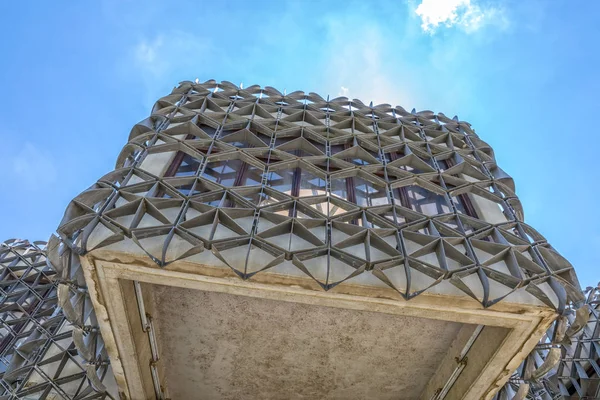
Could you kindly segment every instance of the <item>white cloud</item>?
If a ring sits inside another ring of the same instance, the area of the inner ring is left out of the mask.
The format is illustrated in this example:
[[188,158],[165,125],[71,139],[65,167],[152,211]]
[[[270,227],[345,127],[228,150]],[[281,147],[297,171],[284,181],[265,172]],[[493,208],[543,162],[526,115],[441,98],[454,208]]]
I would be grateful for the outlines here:
[[40,186],[46,186],[54,182],[57,177],[57,173],[55,165],[51,155],[29,142],[26,142],[20,150],[11,159],[11,168],[17,179],[33,189]]
[[420,17],[422,22],[421,27],[425,32],[432,33],[441,26],[449,27],[456,26],[469,33],[476,31],[487,24],[495,24],[506,25],[507,22],[500,8],[492,6],[482,7],[474,1],[468,0],[423,0],[414,11]]
[[133,74],[136,78],[141,80],[145,89],[144,102],[147,106],[151,106],[156,99],[169,93],[173,86],[182,80],[192,79],[200,74],[203,60],[211,58],[215,54],[215,50],[208,39],[191,33],[176,30],[160,33],[152,37],[142,38],[132,49],[130,59],[120,67],[129,75]]
[[[317,83],[322,91],[329,90],[330,94],[360,99],[368,105],[372,100],[374,104],[389,103],[406,107],[411,107],[416,97],[410,83],[405,82],[397,78],[404,72],[405,64],[401,61],[390,61],[386,52],[390,51],[389,40],[379,27],[373,24],[366,24],[355,17],[345,18],[328,18],[324,20],[325,26],[324,46],[320,49],[324,55],[322,81]],[[353,82],[351,86],[346,86],[349,82]]]
[[164,45],[164,40],[162,34],[151,40],[144,39],[138,43],[134,49],[133,55],[136,68],[144,75],[150,75],[154,77],[161,76],[168,68],[168,64],[169,60],[160,55],[165,52]]
[[163,40],[162,36],[158,36],[152,43],[149,43],[144,40],[138,44],[135,50],[135,56],[138,62],[145,63],[152,63],[156,62],[156,56],[159,49],[163,44]]

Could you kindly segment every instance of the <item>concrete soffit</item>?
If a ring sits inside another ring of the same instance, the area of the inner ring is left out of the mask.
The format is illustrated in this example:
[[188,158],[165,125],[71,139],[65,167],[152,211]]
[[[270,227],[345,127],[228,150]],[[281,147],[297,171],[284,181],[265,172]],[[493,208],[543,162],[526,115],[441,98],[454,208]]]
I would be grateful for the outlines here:
[[[462,327],[444,355],[419,397],[423,399],[435,398],[445,388],[445,398],[490,399],[507,381],[512,373],[535,346],[539,338],[556,318],[555,312],[544,307],[501,304],[484,310],[470,301],[450,296],[424,295],[407,302],[381,295],[370,296],[368,288],[347,286],[341,289],[324,292],[314,290],[306,278],[291,280],[288,285],[242,281],[233,276],[209,276],[204,269],[202,274],[189,273],[183,265],[180,271],[176,263],[166,270],[128,257],[117,257],[107,262],[91,255],[82,259],[83,270],[87,280],[95,284],[88,289],[105,343],[111,358],[116,380],[130,398],[148,398],[154,395],[152,373],[156,374],[162,386],[163,396],[168,397],[169,384],[165,380],[165,366],[158,362],[154,373],[148,366],[152,359],[152,346],[159,347],[143,330],[136,303],[135,285],[165,285],[182,288],[322,307],[330,307],[356,311],[382,313],[396,316],[457,323]],[[148,318],[160,318],[149,313],[147,304],[144,311]],[[279,334],[276,328],[271,334]]]

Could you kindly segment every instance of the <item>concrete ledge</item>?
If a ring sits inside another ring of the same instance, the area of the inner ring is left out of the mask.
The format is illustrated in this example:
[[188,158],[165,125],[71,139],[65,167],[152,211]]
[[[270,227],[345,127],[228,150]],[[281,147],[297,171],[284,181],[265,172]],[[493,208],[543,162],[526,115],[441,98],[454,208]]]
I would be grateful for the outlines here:
[[[366,325],[373,335],[384,332],[392,324],[405,327],[403,343],[394,347],[392,342],[381,342],[381,348],[373,350],[373,358],[362,363],[377,362],[377,353],[381,358],[383,347],[398,353],[397,369],[404,369],[404,384],[413,389],[412,393],[404,390],[402,398],[433,399],[446,386],[446,399],[489,399],[506,381],[512,372],[526,356],[556,316],[551,308],[502,302],[486,309],[472,299],[453,296],[423,294],[409,302],[395,296],[391,290],[354,285],[346,285],[334,291],[313,290],[310,280],[296,277],[274,277],[272,282],[245,281],[218,271],[211,272],[210,267],[175,263],[164,269],[149,265],[143,258],[118,255],[101,254],[110,261],[100,259],[98,254],[89,254],[82,261],[90,290],[101,328],[120,389],[132,399],[156,398],[149,366],[151,358],[148,335],[142,330],[133,281],[141,282],[146,311],[156,321],[160,359],[157,370],[165,395],[181,393],[181,384],[165,370],[181,368],[177,363],[186,361],[164,355],[165,348],[173,349],[172,337],[162,332],[169,307],[157,306],[156,299],[166,293],[164,286],[171,286],[184,299],[181,307],[194,311],[192,293],[199,290],[198,295],[219,298],[219,294],[255,299],[245,303],[264,308],[267,302],[283,302],[291,305],[275,305],[288,328],[294,324],[283,310],[291,310],[309,317],[315,313],[331,316],[330,308],[341,310],[348,321],[349,316],[371,323]],[[381,392],[374,392],[377,382],[384,382],[391,376],[380,376],[363,382],[353,392],[344,387],[313,398],[353,398],[347,393],[364,394],[371,390],[372,398],[388,398]],[[202,391],[210,382],[199,382],[196,390],[200,398],[227,398],[233,391],[226,388],[216,397]],[[264,376],[270,369],[249,371],[253,361],[250,357],[245,363],[234,363],[230,366]],[[298,326],[296,334],[317,334],[319,319],[313,319],[308,327]],[[277,329],[277,324],[271,321],[272,326],[264,327],[274,338],[290,334],[289,329]],[[210,337],[210,322],[204,332],[203,325],[195,325],[196,332],[190,330],[190,337]],[[340,325],[355,344],[365,340],[358,329],[352,332]],[[457,373],[457,360],[468,343],[470,347],[464,355],[465,366]],[[337,374],[338,382],[349,359],[341,359]],[[423,357],[414,357],[406,351],[411,345]],[[360,353],[360,346],[348,350],[348,357]],[[212,316],[195,313],[188,318],[208,318]],[[439,333],[437,342],[434,335],[427,336],[428,328]],[[483,326],[474,340],[473,335],[478,326]],[[294,355],[298,360],[305,356],[301,352]],[[298,382],[308,378],[299,373]],[[324,346],[323,351],[339,351]],[[389,364],[387,370],[394,374],[394,368]],[[276,379],[265,384],[278,384]],[[261,324],[251,325],[260,330]],[[332,361],[329,370],[337,365]],[[205,376],[199,370],[198,378]],[[395,395],[392,388],[387,393]]]

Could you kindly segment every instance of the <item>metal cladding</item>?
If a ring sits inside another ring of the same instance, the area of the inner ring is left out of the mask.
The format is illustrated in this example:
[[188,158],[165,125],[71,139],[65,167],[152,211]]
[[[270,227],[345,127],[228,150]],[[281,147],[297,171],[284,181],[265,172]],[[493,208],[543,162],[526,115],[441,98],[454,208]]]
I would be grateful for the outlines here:
[[[62,309],[57,306],[59,294],[56,272],[46,260],[46,243],[10,240],[0,244],[0,399],[6,400],[19,399],[117,399],[116,395],[107,392],[103,382],[115,382],[108,364],[106,351],[102,346],[86,349],[84,344],[97,335],[97,331],[83,332],[69,323]],[[84,354],[90,356],[84,360]]]
[[[326,290],[363,274],[371,274],[409,299],[446,280],[487,308],[516,291],[526,292],[562,313],[569,302],[582,300],[572,265],[555,251],[538,232],[523,222],[523,213],[511,178],[496,165],[492,148],[477,136],[468,123],[428,111],[412,112],[385,104],[375,106],[342,97],[330,100],[313,93],[295,92],[286,95],[270,87],[251,86],[245,89],[227,82],[208,81],[202,84],[185,81],[155,104],[151,117],[134,126],[114,170],[70,202],[58,232],[63,243],[79,255],[122,241],[144,252],[161,267],[208,250],[245,280],[287,260]],[[246,257],[234,256],[244,247]]]
[[543,400],[566,399],[600,399],[600,286],[586,289],[586,304],[570,314],[566,317],[560,317],[542,338],[536,347],[510,379],[508,383],[497,393],[495,400],[517,400],[526,398]]

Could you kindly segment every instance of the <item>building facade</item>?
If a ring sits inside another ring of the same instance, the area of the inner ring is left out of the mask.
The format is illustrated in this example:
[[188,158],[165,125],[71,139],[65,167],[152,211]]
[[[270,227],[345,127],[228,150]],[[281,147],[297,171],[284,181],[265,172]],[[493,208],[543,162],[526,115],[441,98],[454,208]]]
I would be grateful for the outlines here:
[[[27,399],[119,399],[106,350],[100,343],[88,353],[82,344],[100,334],[96,329],[81,330],[77,325],[70,322],[58,303],[58,281],[57,272],[46,258],[46,243],[10,240],[0,244],[0,398],[8,400]],[[94,325],[93,315],[88,315],[90,325]]]
[[[126,398],[302,398],[391,398],[456,399],[509,398],[542,390],[538,381],[555,366],[556,350],[583,331],[588,311],[574,311],[585,302],[571,264],[556,252],[535,229],[525,224],[513,181],[495,162],[493,151],[464,121],[427,111],[417,112],[383,104],[374,106],[346,98],[326,99],[314,93],[282,93],[270,87],[242,88],[227,82],[182,82],[171,94],[158,100],[149,118],[134,126],[114,169],[69,204],[57,232],[48,242],[48,268],[60,278],[53,281],[62,313],[73,325],[73,353],[79,355],[90,387],[99,395]],[[584,367],[591,378],[576,381],[578,359],[596,354],[588,346],[571,354],[572,362],[557,373],[554,388],[565,393],[577,387],[592,387],[594,364]],[[550,327],[544,346],[535,344]]]

